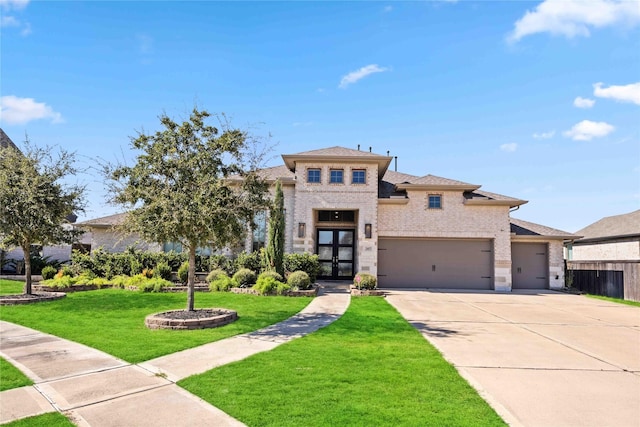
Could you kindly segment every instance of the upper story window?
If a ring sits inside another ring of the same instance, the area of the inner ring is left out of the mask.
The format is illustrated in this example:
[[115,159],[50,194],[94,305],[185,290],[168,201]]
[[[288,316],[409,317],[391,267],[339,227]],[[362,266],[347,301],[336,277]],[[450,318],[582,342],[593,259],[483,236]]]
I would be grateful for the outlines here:
[[428,208],[431,209],[441,209],[442,207],[442,196],[437,194],[429,194],[428,197]]
[[364,170],[353,170],[352,173],[352,184],[365,184],[366,182],[366,171]]
[[307,172],[307,182],[310,183],[320,183],[321,181],[321,170],[319,169],[308,169]]
[[341,169],[331,169],[330,172],[330,183],[343,183],[344,181],[343,177],[344,173],[345,172]]

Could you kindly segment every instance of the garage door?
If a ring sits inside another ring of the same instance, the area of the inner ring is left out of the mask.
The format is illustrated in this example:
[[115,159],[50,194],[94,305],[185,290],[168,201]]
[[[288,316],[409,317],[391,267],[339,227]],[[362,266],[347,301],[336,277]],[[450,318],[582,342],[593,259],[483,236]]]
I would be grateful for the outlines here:
[[512,289],[544,289],[548,288],[548,264],[547,243],[512,243],[511,247],[512,253]]
[[493,269],[492,240],[437,240],[415,239],[388,239],[380,238],[379,243],[378,270],[379,286],[387,288],[437,288],[460,289],[493,289]]

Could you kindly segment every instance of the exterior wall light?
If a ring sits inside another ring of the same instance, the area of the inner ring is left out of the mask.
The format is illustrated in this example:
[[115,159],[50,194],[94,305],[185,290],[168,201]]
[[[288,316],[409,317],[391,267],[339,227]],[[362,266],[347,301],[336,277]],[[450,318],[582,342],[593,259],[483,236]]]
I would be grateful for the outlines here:
[[302,222],[298,224],[298,237],[301,238],[305,237],[306,233],[306,224]]
[[366,222],[364,230],[365,234],[365,238],[370,239],[372,236],[372,224]]

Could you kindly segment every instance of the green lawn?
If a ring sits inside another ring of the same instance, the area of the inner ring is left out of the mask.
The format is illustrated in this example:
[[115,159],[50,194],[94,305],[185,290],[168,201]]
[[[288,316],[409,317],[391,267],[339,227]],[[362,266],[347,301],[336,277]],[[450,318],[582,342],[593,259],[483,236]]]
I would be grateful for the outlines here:
[[8,423],[3,425],[5,427],[74,427],[73,423],[63,415],[57,412],[54,412],[26,418]]
[[441,355],[382,298],[355,298],[344,316],[328,327],[264,353],[180,381],[178,384],[250,426],[505,426],[504,422]]
[[298,312],[310,302],[311,298],[268,297],[227,293],[197,293],[195,297],[196,308],[219,307],[237,310],[239,318],[236,322],[220,328],[190,331],[148,330],[144,324],[144,317],[150,314],[171,309],[180,309],[186,306],[186,293],[144,293],[114,289],[105,289],[94,291],[69,293],[66,298],[56,301],[16,306],[3,306],[0,315],[2,319],[75,341],[101,350],[132,363],[136,363],[235,335],[255,330],[284,320]]
[[11,280],[0,279],[0,295],[7,294],[21,294],[24,288],[24,282],[17,281]]
[[591,298],[603,300],[616,303],[628,305],[633,306],[640,307],[640,302],[609,297],[596,295],[587,294],[587,296]]
[[28,378],[19,370],[10,363],[4,359],[5,358],[0,357],[0,392],[11,389],[26,386],[34,383]]

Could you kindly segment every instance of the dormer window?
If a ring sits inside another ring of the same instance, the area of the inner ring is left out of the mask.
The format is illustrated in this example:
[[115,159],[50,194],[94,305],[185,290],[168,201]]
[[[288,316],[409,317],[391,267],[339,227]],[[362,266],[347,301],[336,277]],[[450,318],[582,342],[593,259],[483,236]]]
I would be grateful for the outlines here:
[[344,182],[344,178],[343,177],[344,173],[343,169],[331,169],[330,172],[330,183],[334,183],[334,184],[338,183],[342,184]]
[[364,170],[353,170],[352,173],[352,184],[366,184],[366,171]]
[[442,195],[436,194],[429,194],[428,197],[428,208],[431,209],[441,209],[442,207]]
[[308,169],[307,172],[307,182],[310,183],[320,183],[321,181],[321,170],[319,169]]

